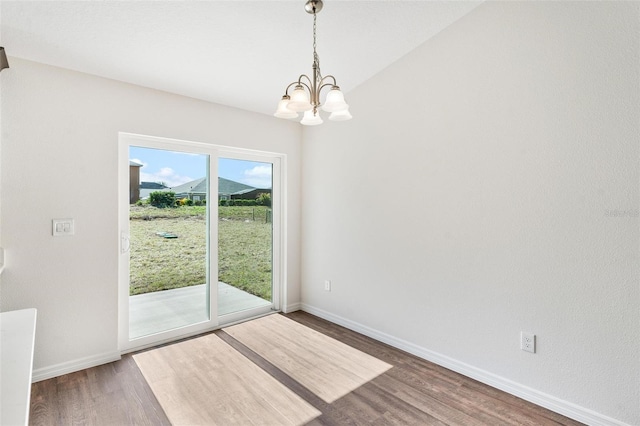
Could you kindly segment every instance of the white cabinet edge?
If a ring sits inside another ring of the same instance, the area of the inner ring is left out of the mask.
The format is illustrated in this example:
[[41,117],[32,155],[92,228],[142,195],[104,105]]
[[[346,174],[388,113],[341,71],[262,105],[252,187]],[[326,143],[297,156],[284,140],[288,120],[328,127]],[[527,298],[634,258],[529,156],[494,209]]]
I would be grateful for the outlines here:
[[33,361],[37,312],[35,308],[0,313],[0,369],[2,376],[0,383],[0,425],[28,425],[30,405],[30,396],[33,368]]

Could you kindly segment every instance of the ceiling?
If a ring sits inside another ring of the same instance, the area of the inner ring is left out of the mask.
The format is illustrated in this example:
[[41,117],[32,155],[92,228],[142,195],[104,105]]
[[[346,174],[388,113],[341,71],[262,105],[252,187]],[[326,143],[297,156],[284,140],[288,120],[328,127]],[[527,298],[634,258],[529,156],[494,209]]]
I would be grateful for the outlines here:
[[[287,85],[303,74],[311,74],[312,52],[312,16],[303,11],[305,0],[259,1],[12,1],[1,0],[0,5],[0,44],[5,47],[8,56],[21,58],[265,114],[272,114]],[[325,0],[323,9],[317,18],[318,51],[323,75],[332,74],[348,97],[348,92],[478,6],[482,1],[365,1]]]

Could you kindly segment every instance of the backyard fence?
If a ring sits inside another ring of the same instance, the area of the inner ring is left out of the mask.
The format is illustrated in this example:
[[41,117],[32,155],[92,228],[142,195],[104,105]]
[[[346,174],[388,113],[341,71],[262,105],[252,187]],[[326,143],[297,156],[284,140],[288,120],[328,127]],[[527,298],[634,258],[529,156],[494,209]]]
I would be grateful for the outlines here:
[[272,223],[272,218],[273,216],[272,209],[258,206],[254,207],[244,207],[240,208],[236,207],[225,207],[221,206],[218,211],[220,220],[226,220],[249,221],[267,223]]

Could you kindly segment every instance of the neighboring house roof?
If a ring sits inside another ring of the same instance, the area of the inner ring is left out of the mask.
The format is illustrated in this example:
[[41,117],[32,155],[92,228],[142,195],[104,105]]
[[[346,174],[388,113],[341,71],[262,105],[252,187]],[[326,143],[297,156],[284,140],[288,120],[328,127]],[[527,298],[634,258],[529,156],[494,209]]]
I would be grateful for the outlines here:
[[164,185],[160,183],[154,182],[140,182],[140,189],[165,189],[168,188]]
[[151,192],[166,190],[168,188],[164,185],[156,182],[140,182],[140,199],[144,199],[148,198]]
[[[170,191],[175,193],[177,197],[183,197],[189,194],[200,194],[205,195],[207,191],[207,179],[204,177],[173,187],[167,187],[160,184],[148,182],[141,182],[141,198],[148,197],[150,192],[159,191]],[[261,189],[223,178],[218,177],[218,195],[240,195]],[[157,187],[145,186],[147,185],[158,185]],[[268,189],[264,191],[270,191]]]
[[219,177],[218,180],[218,193],[228,195],[238,195],[249,192],[257,188],[255,188],[248,185],[237,182],[223,178]]
[[206,194],[207,190],[207,182],[205,177],[173,187],[167,189],[176,193],[176,194],[197,193]]

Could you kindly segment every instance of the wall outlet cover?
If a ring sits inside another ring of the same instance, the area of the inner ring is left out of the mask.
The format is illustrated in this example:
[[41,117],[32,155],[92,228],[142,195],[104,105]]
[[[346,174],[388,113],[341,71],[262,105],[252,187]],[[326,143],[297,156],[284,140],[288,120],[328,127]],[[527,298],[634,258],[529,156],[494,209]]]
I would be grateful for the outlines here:
[[534,353],[536,352],[536,336],[532,333],[525,332],[521,332],[520,346],[523,351]]

